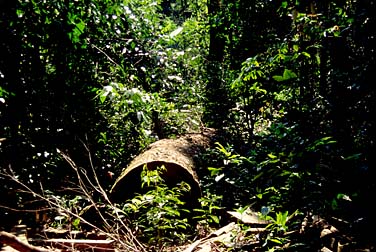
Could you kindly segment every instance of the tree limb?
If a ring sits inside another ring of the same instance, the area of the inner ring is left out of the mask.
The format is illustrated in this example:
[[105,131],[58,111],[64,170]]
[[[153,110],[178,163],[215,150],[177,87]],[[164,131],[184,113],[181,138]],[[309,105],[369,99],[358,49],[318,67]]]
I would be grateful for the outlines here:
[[18,237],[10,233],[4,231],[0,231],[0,243],[5,244],[13,248],[18,251],[23,252],[48,252],[52,250],[36,247],[27,243],[24,242],[17,238]]

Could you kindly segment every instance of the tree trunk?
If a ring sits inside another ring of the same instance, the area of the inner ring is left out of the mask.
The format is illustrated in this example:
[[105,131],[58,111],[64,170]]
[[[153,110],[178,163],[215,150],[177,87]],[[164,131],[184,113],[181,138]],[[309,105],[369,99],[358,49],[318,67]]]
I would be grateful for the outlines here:
[[223,16],[220,12],[221,10],[221,0],[210,0],[208,4],[208,8],[210,28],[210,40],[208,62],[207,68],[208,80],[206,88],[206,107],[203,120],[210,127],[221,129],[223,127],[223,123],[227,117],[226,109],[227,111],[228,97],[224,85],[222,75],[222,67],[224,55],[225,43],[225,30]]

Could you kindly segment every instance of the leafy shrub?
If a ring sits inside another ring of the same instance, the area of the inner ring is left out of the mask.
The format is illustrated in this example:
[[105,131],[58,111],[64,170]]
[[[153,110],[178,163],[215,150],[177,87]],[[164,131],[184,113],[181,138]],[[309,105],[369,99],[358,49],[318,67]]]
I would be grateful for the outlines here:
[[141,174],[142,187],[148,190],[145,194],[137,194],[134,198],[127,201],[123,206],[123,210],[129,218],[131,227],[135,230],[139,239],[146,242],[150,245],[156,245],[160,246],[164,244],[178,244],[185,241],[191,227],[188,219],[185,214],[189,211],[183,208],[185,203],[180,199],[182,195],[190,190],[190,186],[184,182],[173,188],[169,188],[165,185],[163,180],[160,175],[166,167],[162,166],[154,170],[148,170],[145,166]]

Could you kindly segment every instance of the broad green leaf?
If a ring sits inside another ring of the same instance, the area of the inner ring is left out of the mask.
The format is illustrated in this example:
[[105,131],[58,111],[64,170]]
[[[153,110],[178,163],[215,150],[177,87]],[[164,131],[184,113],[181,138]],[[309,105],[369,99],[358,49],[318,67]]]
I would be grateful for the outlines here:
[[297,76],[294,72],[288,69],[285,69],[283,75],[284,80],[288,80],[294,78],[298,77]]
[[183,29],[183,27],[178,27],[177,29],[170,33],[170,35],[169,35],[171,38],[177,36],[180,32],[181,34],[181,32]]
[[279,82],[284,81],[291,79],[298,77],[297,76],[294,72],[288,69],[285,69],[283,75],[284,76],[276,75],[272,77],[272,78],[277,81]]

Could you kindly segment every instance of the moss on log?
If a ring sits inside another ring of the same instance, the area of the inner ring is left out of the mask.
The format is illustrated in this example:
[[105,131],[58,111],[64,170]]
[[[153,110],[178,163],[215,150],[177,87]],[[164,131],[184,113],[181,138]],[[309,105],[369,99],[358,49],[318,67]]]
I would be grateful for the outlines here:
[[208,129],[202,133],[187,134],[175,139],[164,139],[154,142],[145,150],[133,159],[131,163],[125,168],[112,187],[110,194],[112,199],[116,202],[124,201],[132,197],[137,193],[143,193],[141,186],[141,172],[145,165],[149,169],[155,169],[163,165],[166,169],[161,176],[167,185],[172,187],[183,181],[187,182],[191,187],[190,194],[185,196],[183,200],[190,204],[194,204],[201,195],[201,191],[198,178],[196,172],[200,165],[198,161],[200,153],[212,145],[215,137],[215,130]]

